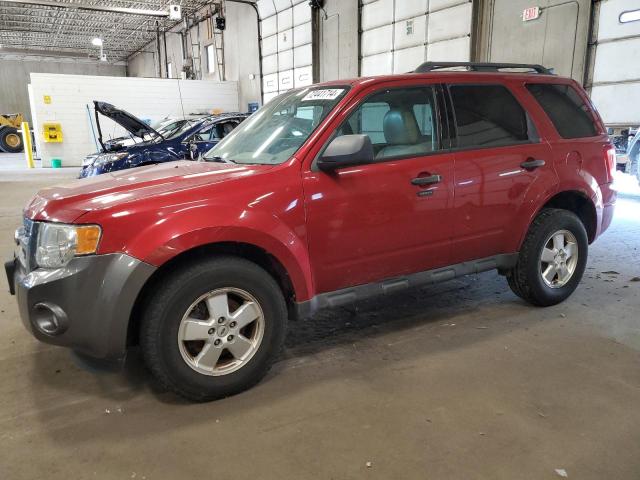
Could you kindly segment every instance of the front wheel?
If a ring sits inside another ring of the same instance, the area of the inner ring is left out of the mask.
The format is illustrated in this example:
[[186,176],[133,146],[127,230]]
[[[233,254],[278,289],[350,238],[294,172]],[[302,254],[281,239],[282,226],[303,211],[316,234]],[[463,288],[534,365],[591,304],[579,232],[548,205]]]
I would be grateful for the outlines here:
[[17,129],[12,127],[6,127],[1,129],[0,130],[0,151],[3,151],[7,153],[20,153],[23,149],[23,143],[22,138]]
[[205,401],[228,396],[241,392],[257,383],[267,372],[282,346],[286,328],[287,308],[281,291],[274,279],[264,270],[252,262],[237,257],[218,257],[204,260],[184,267],[166,279],[146,303],[141,326],[141,345],[146,364],[164,387],[190,400]]
[[572,212],[560,209],[544,209],[533,221],[521,248],[516,266],[506,274],[510,288],[519,296],[534,305],[543,306],[554,305],[563,301],[573,293],[581,279],[586,265],[588,249],[588,240],[585,228],[580,219]]

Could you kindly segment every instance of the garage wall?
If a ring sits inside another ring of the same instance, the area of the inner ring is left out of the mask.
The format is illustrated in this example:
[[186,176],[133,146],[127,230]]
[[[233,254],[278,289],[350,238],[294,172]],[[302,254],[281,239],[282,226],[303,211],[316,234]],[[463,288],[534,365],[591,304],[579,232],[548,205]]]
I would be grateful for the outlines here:
[[636,0],[608,0],[600,3],[596,27],[596,47],[591,89],[591,96],[605,123],[610,126],[640,126],[640,121],[640,85],[640,21],[621,23],[620,16],[624,11],[640,10],[640,2]]
[[[526,63],[541,64],[549,68],[553,68],[555,73],[573,78],[580,82],[584,81],[585,64],[592,0],[539,0],[535,2],[528,0],[487,0],[481,3],[481,12],[483,29],[478,41],[478,61]],[[524,9],[536,6],[540,8],[540,17],[526,22],[523,18]]]
[[263,97],[265,103],[278,94],[290,89],[313,84],[312,59],[312,39],[311,10],[308,0],[258,0],[257,4],[261,21],[262,64],[263,82]]
[[[255,9],[249,5],[226,2],[226,29],[224,33],[225,63],[225,79],[238,82],[239,107],[240,111],[247,111],[249,102],[260,102],[260,85],[258,45],[258,26]],[[208,72],[205,46],[213,44],[214,40],[203,21],[189,29],[189,33],[186,37],[186,53],[192,50],[194,58],[196,78],[206,80],[220,80],[220,74],[217,67],[213,73]],[[138,53],[128,59],[128,76],[154,78],[158,76],[158,60],[157,45],[155,41],[148,44]],[[172,65],[172,76],[179,79],[185,63],[179,31],[184,27],[180,24],[166,34],[167,59]],[[164,40],[161,40],[159,57],[162,68],[162,78],[166,78],[164,47]],[[199,13],[203,15],[208,12],[204,10]]]
[[361,72],[362,76],[409,72],[425,61],[470,61],[470,39],[472,27],[472,2],[468,0],[361,0]]
[[27,89],[31,73],[49,73],[122,76],[126,76],[126,68],[124,64],[116,65],[79,59],[65,59],[52,57],[28,56],[13,54],[0,54],[0,113],[23,113],[28,121],[32,122]]
[[324,12],[319,15],[320,19],[319,38],[320,45],[319,50],[319,81],[326,81],[338,79],[345,79],[357,77],[359,72],[359,30],[359,1],[326,0],[324,6]]
[[[155,121],[170,116],[174,117],[192,113],[206,113],[216,109],[224,111],[238,111],[238,88],[236,82],[219,82],[199,80],[179,80],[44,74],[31,74],[34,110],[34,127],[37,150],[43,161],[43,166],[50,166],[51,158],[62,158],[64,166],[80,166],[85,156],[96,151],[97,146],[93,136],[90,120],[93,121],[93,100],[107,101],[145,120]],[[46,143],[41,140],[43,122],[61,122],[63,137],[63,143]],[[126,133],[119,126],[107,119],[101,118],[103,138],[114,138]],[[50,96],[51,104],[44,103],[44,95]]]

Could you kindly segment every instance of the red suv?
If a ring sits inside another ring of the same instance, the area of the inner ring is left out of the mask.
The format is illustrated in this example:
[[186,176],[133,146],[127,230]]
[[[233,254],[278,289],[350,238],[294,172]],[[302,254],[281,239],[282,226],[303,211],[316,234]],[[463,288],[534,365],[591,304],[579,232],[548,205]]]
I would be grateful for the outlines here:
[[446,70],[449,64],[424,64],[411,74],[337,81],[284,92],[254,114],[197,162],[184,161],[132,169],[40,191],[24,210],[24,225],[16,232],[17,258],[6,264],[11,290],[15,290],[23,323],[40,341],[68,347],[96,358],[122,359],[130,345],[140,344],[146,363],[162,385],[192,400],[206,400],[234,394],[255,384],[265,374],[284,341],[287,320],[310,316],[315,310],[496,268],[518,296],[535,305],[548,306],[565,300],[577,286],[585,269],[588,247],[611,223],[616,195],[611,185],[616,155],[599,116],[582,88],[572,80],[555,76],[538,66],[526,66],[528,73],[514,73],[514,65],[459,64],[465,71]]

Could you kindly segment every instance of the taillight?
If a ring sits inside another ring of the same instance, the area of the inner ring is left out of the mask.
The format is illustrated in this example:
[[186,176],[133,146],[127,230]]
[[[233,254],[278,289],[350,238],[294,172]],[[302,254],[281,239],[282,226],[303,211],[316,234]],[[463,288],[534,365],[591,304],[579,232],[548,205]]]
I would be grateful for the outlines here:
[[607,169],[608,177],[609,182],[612,182],[614,177],[614,173],[616,169],[616,153],[614,145],[610,145],[605,148],[605,160],[607,165]]

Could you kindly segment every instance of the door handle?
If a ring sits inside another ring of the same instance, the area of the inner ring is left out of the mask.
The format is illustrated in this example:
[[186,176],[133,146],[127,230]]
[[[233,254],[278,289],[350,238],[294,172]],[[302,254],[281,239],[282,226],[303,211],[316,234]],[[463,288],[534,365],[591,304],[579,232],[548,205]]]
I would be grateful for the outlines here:
[[435,184],[440,182],[443,178],[439,175],[429,175],[431,176],[419,177],[415,178],[411,180],[411,184],[418,186],[422,186]]
[[535,170],[537,168],[541,167],[545,165],[545,161],[543,160],[530,158],[520,164],[521,167],[526,170],[529,171]]

